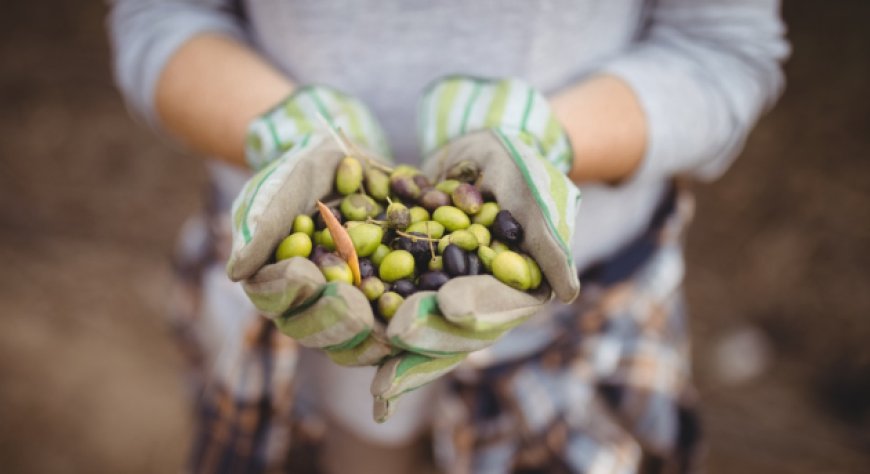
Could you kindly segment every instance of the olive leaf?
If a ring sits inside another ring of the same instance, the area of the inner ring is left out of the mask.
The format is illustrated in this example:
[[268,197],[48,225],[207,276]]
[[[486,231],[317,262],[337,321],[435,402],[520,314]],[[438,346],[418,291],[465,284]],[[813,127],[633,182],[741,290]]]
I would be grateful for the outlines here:
[[358,257],[353,243],[347,231],[335,217],[327,206],[318,200],[316,203],[319,211],[335,243],[339,256],[347,262],[353,275],[354,284],[359,285],[361,281],[361,276]]

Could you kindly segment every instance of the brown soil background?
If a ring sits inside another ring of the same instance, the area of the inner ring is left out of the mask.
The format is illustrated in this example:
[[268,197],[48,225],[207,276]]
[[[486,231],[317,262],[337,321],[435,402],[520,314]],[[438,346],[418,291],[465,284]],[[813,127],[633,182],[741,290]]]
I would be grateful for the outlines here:
[[[168,259],[180,222],[200,205],[204,173],[200,161],[171,150],[129,119],[109,77],[109,50],[103,28],[105,7],[97,2],[9,2],[0,19],[0,345],[0,471],[20,473],[55,472],[176,472],[183,459],[190,427],[180,372],[182,364],[161,318],[168,277]],[[870,184],[870,27],[870,3],[864,0],[817,2],[792,0],[784,7],[795,52],[787,67],[789,87],[779,106],[759,124],[740,160],[720,182],[698,187],[700,213],[688,242],[689,267],[688,295],[693,315],[695,362],[710,444],[708,462],[712,473],[870,473]],[[770,347],[769,365],[761,376],[737,385],[717,377],[715,347],[732,332],[745,327],[760,329]]]

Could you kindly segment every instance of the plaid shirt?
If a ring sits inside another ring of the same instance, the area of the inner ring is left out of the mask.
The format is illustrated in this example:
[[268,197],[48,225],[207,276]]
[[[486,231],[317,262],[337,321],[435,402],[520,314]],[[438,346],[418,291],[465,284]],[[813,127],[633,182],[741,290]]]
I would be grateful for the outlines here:
[[[542,349],[514,360],[493,362],[483,357],[472,358],[452,374],[434,409],[434,449],[438,463],[446,472],[469,473],[534,472],[598,473],[696,472],[700,435],[690,374],[688,337],[681,288],[684,269],[680,241],[693,212],[693,202],[688,192],[680,189],[655,216],[648,232],[624,253],[580,275],[584,287],[580,298],[551,317],[558,336]],[[297,472],[314,470],[312,456],[291,456],[302,446],[315,447],[323,433],[318,414],[295,402],[293,380],[299,348],[254,311],[239,288],[224,277],[229,228],[227,210],[214,205],[208,214],[189,223],[175,264],[179,278],[171,320],[189,360],[197,408],[197,428],[190,468],[192,472]]]

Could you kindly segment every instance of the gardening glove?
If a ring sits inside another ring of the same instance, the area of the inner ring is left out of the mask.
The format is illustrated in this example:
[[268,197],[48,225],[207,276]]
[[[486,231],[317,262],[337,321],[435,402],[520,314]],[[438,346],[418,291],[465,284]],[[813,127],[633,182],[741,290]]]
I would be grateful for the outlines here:
[[436,292],[423,292],[412,295],[399,309],[386,330],[392,344],[407,351],[389,359],[379,368],[372,385],[375,419],[381,421],[391,414],[398,397],[447,373],[464,360],[468,353],[488,347],[506,332],[536,313],[553,295],[565,303],[572,301],[580,290],[570,245],[580,193],[566,175],[570,167],[572,153],[567,138],[542,95],[526,84],[515,80],[487,81],[452,76],[436,83],[425,95],[422,102],[421,130],[422,148],[428,156],[422,169],[429,177],[442,178],[453,165],[463,161],[473,161],[481,171],[477,184],[483,193],[492,193],[501,209],[507,209],[523,227],[525,234],[521,247],[538,263],[547,282],[533,292],[520,291],[507,286],[490,275],[465,276],[449,280]]
[[234,202],[232,210],[232,248],[227,268],[228,276],[234,281],[242,281],[245,292],[259,311],[274,321],[280,331],[307,347],[323,348],[334,361],[343,365],[372,365],[390,352],[382,326],[376,325],[368,300],[357,288],[343,282],[327,282],[315,264],[306,258],[295,257],[272,264],[272,256],[277,246],[290,232],[293,220],[298,214],[312,214],[316,201],[333,192],[336,166],[346,155],[331,134],[341,129],[354,145],[383,160],[390,155],[379,125],[364,104],[333,89],[311,85],[301,89],[250,124],[246,149],[247,160],[256,173],[246,184]]

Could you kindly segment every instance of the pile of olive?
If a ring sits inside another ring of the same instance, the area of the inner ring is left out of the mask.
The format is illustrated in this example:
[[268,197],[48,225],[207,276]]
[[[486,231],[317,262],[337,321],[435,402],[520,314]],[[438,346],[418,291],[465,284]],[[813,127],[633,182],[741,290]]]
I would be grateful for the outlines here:
[[326,218],[318,211],[313,216],[298,215],[293,222],[291,232],[276,249],[275,258],[281,260],[297,256],[310,258],[320,269],[327,281],[342,281],[353,284],[355,280],[351,265],[336,252],[336,241],[327,226],[326,219],[343,225],[358,257],[359,288],[373,304],[374,312],[385,319],[390,319],[406,297],[416,291],[436,290],[451,278],[466,275],[491,274],[514,289],[527,290],[539,288],[543,277],[535,260],[518,250],[524,235],[523,228],[507,210],[501,210],[496,202],[485,198],[475,184],[480,174],[475,162],[463,161],[450,168],[442,180],[433,185],[418,169],[405,165],[392,168],[346,156],[336,169],[335,188],[341,197],[329,205],[332,216]]

